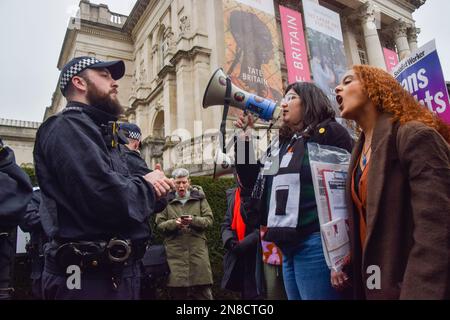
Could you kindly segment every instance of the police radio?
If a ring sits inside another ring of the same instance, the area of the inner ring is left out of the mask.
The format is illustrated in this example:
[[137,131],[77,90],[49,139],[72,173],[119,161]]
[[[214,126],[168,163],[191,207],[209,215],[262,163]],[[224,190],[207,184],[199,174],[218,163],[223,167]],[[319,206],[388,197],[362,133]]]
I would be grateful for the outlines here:
[[101,128],[102,130],[102,134],[105,142],[107,146],[112,148],[116,148],[119,142],[118,133],[119,132],[117,123],[114,121],[109,121],[107,125],[102,124]]

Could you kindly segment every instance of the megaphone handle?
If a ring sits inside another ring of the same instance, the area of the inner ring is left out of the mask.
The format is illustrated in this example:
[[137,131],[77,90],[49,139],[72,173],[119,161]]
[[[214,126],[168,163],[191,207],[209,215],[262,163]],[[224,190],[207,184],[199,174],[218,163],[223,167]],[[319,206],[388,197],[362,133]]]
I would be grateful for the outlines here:
[[231,85],[232,85],[230,77],[226,77],[226,89],[224,101],[224,106],[220,128],[220,131],[222,135],[222,141],[223,139],[222,145],[222,149],[223,153],[226,153],[225,138],[226,140],[226,120],[229,108],[229,105],[231,97]]

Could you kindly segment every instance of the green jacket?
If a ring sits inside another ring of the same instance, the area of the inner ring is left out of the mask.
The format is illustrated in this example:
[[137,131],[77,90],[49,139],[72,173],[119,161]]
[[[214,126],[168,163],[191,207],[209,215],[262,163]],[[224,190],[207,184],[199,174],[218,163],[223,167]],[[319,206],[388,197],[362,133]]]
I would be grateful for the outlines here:
[[[175,192],[170,193],[168,197],[168,204],[165,210],[156,216],[156,220],[157,228],[163,233],[168,263],[171,271],[167,285],[170,287],[188,287],[192,286],[212,284],[213,282],[208,250],[206,242],[205,230],[213,225],[213,213],[206,199],[202,188],[198,186],[191,186],[189,200],[183,205],[175,196]],[[182,215],[192,215],[192,221],[189,228],[183,230],[177,229],[176,219]]]

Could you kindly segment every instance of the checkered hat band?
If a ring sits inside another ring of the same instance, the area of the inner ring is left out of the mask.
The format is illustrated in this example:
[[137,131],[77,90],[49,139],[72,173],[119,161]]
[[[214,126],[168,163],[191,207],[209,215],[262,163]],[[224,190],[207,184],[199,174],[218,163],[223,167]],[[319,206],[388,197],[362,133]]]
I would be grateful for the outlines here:
[[100,61],[94,58],[87,58],[79,61],[67,69],[65,73],[61,75],[60,84],[60,89],[64,92],[65,88],[72,78],[72,77],[76,75],[86,68],[92,65],[99,63]]
[[132,139],[139,140],[141,136],[142,135],[138,132],[130,131],[128,133],[128,137]]

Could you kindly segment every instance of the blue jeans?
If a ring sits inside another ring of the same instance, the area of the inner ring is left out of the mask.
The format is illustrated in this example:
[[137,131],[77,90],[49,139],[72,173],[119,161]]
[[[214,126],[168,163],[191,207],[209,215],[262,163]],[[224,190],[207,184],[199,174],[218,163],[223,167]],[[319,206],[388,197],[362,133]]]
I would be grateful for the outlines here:
[[316,232],[307,237],[296,249],[283,251],[283,276],[286,293],[289,300],[339,300],[344,298],[343,294],[334,289],[331,285],[330,270],[327,266],[323,252],[320,233]]

